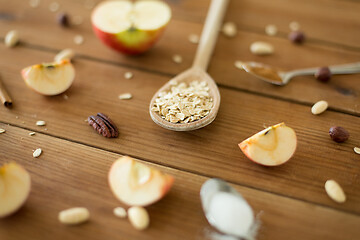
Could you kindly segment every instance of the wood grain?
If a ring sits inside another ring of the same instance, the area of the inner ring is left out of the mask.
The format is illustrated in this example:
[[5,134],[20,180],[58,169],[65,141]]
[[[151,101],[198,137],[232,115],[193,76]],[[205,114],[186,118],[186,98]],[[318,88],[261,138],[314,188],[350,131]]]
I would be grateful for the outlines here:
[[[22,67],[52,58],[52,54],[19,47],[14,49],[1,49],[0,67],[5,85],[13,97],[14,105],[12,109],[0,108],[0,121],[4,122],[115,152],[142,158],[148,161],[212,177],[220,177],[232,182],[290,197],[324,205],[358,214],[360,213],[359,155],[354,154],[353,149],[360,142],[359,117],[328,111],[319,116],[312,115],[309,107],[287,102],[221,88],[222,103],[216,120],[210,125],[200,130],[184,133],[172,132],[161,128],[152,122],[148,112],[148,105],[152,96],[169,78],[134,70],[134,79],[128,80],[123,78],[123,74],[130,69],[79,59],[74,62],[77,76],[73,85],[66,93],[68,100],[64,99],[63,95],[52,97],[44,97],[28,89],[21,78],[19,72]],[[237,144],[262,129],[264,125],[269,126],[283,121],[296,130],[298,138],[298,148],[292,160],[282,166],[271,168],[261,167],[248,160],[240,151]],[[107,113],[119,127],[120,135],[118,139],[107,139],[99,135],[84,121],[88,116],[99,112]],[[324,184],[327,179],[335,179],[342,185],[348,196],[348,201],[342,205],[332,202],[324,192]],[[330,140],[327,130],[334,125],[340,125],[347,129],[351,136],[347,142],[338,144]],[[121,101],[116,97],[123,92],[133,93],[133,100]],[[45,120],[47,124],[46,128],[34,125],[37,120]],[[329,101],[330,106],[334,103]]]
[[[251,28],[247,31],[240,31],[236,38],[230,39],[220,35],[209,69],[211,75],[217,83],[246,91],[254,92],[308,104],[312,104],[320,99],[325,99],[334,103],[331,108],[360,116],[359,98],[360,88],[358,82],[359,74],[349,76],[334,76],[330,84],[323,84],[318,82],[312,77],[299,77],[293,80],[288,86],[280,88],[262,82],[249,75],[234,68],[234,60],[250,60],[262,62],[287,70],[309,67],[313,67],[354,62],[359,61],[360,52],[352,48],[347,50],[339,46],[327,45],[322,41],[308,41],[304,46],[294,46],[287,39],[267,36],[256,28]],[[174,17],[163,37],[155,47],[145,55],[136,57],[126,57],[114,52],[102,45],[92,32],[90,21],[90,10],[85,8],[83,1],[65,1],[61,6],[61,11],[66,11],[71,16],[84,16],[84,21],[82,25],[67,29],[61,28],[56,22],[56,13],[52,13],[47,9],[52,0],[43,0],[39,8],[33,9],[26,4],[19,3],[19,0],[3,3],[3,12],[12,13],[15,17],[14,21],[0,21],[0,36],[5,36],[6,32],[14,28],[20,31],[22,40],[29,47],[55,52],[65,48],[73,48],[80,56],[114,64],[119,64],[153,72],[161,73],[169,76],[173,76],[189,68],[193,62],[196,46],[188,41],[188,35],[193,33],[200,34],[204,20],[192,22],[181,20],[184,12],[192,8],[195,14],[202,4],[202,9],[199,14],[208,9],[203,2],[191,1],[177,2],[172,0],[172,5],[175,10]],[[298,18],[288,9],[293,4],[285,4],[281,1],[276,1],[274,6],[270,3],[264,3],[266,7],[259,7],[260,1],[232,1],[227,13],[227,19],[248,24],[255,23],[254,18],[262,15],[261,21],[272,21],[280,22],[282,18],[276,18],[273,14],[283,11],[287,19],[305,20],[307,27],[317,26],[318,33],[329,39],[333,39],[333,35],[323,31],[326,27],[317,25],[318,23],[327,24],[338,19],[342,23],[341,27],[337,24],[332,24],[331,31],[342,32],[334,35],[347,39],[356,39],[357,35],[352,34],[360,21],[354,21],[356,10],[360,4],[330,0],[319,1],[327,6],[321,12],[321,18],[325,17],[324,13],[329,12],[329,18],[311,24],[300,10]],[[275,55],[263,57],[255,56],[249,51],[249,47],[252,42],[261,40],[267,41],[275,46]],[[73,39],[76,34],[82,34],[85,39],[85,44],[78,46],[73,43]],[[177,64],[171,61],[173,54],[179,54],[183,56],[183,64]],[[290,20],[286,20],[281,26],[284,32]],[[334,15],[334,11],[340,7],[346,10]],[[314,9],[319,9],[319,3],[314,3]],[[351,31],[351,37],[341,31]],[[297,7],[301,2],[297,0],[293,2]],[[43,37],[44,32],[52,33]],[[303,5],[308,9],[307,1]],[[308,10],[307,14],[315,14]]]
[[[115,200],[107,184],[107,173],[113,161],[117,159],[119,155],[41,134],[29,136],[27,130],[0,124],[0,128],[4,128],[8,131],[0,136],[0,165],[9,161],[15,161],[21,164],[30,172],[32,180],[32,188],[28,202],[13,216],[0,220],[0,235],[2,240],[43,239],[150,239],[209,239],[214,230],[209,226],[202,212],[199,195],[200,187],[207,178],[176,170],[151,164],[150,165],[175,176],[175,183],[169,194],[162,200],[148,208],[151,220],[150,228],[142,232],[134,230],[127,220],[116,218],[112,212],[113,208],[119,206],[127,207]],[[360,233],[358,226],[360,222],[360,217],[354,215],[323,207],[287,198],[241,186],[233,186],[247,199],[256,214],[260,213],[261,227],[257,239],[340,239],[355,239]],[[65,226],[58,222],[57,217],[59,211],[75,206],[83,206],[89,209],[91,216],[90,221],[78,226]],[[43,154],[38,158],[32,158],[32,150],[39,147],[43,148]]]

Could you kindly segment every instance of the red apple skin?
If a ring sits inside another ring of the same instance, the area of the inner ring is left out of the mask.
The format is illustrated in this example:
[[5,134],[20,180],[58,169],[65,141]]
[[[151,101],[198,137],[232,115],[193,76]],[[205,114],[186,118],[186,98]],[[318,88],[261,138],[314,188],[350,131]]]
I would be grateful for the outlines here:
[[[148,166],[152,172],[152,173],[147,183],[151,182],[155,177],[157,181],[160,177],[162,178],[160,192],[162,193],[157,198],[153,198],[152,201],[149,201],[145,204],[132,204],[134,203],[125,202],[121,199],[113,192],[116,198],[127,205],[132,206],[141,206],[145,207],[150,205],[160,200],[161,199],[168,193],[172,186],[174,182],[175,178],[171,175],[165,174],[155,168]],[[133,165],[136,160],[132,158],[127,156],[123,156],[113,163],[110,169],[108,176],[108,182],[111,190],[111,177],[116,170],[117,166],[116,166],[118,161],[121,160],[123,161],[123,164],[128,164]],[[142,191],[141,187],[147,187],[145,186],[137,186],[140,188],[136,188],[132,189],[135,191],[138,190]]]
[[167,25],[164,26],[158,29],[150,31],[145,31],[148,36],[148,38],[145,43],[144,41],[143,43],[133,47],[130,47],[123,44],[120,40],[116,38],[116,34],[103,32],[103,31],[99,29],[93,24],[92,23],[93,30],[98,38],[106,45],[111,48],[121,53],[128,55],[139,55],[145,52],[151,48],[159,39],[163,33]]

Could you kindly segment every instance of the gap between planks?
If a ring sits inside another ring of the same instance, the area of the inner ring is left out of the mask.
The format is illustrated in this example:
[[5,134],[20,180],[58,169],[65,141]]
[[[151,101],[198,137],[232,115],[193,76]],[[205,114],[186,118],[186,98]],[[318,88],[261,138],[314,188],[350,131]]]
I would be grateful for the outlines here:
[[[183,172],[199,176],[209,178],[213,178],[213,176],[205,174],[200,172],[187,170],[182,168],[168,165],[163,163],[159,163],[136,155],[131,155],[121,152],[99,147],[89,144],[74,140],[43,132],[36,132],[36,134],[44,135],[69,142],[85,146],[91,148],[111,153],[118,154],[124,156],[129,156],[140,160],[146,162],[156,165],[171,169],[177,170]],[[352,215],[360,218],[360,214],[356,213],[346,210],[342,210],[322,204],[295,197],[290,196],[270,191],[262,189],[256,187],[227,180],[228,183],[243,187],[250,189],[257,190],[257,191],[271,194],[277,196],[302,202],[311,204],[315,206],[319,206],[328,209]],[[28,128],[18,125],[9,123],[2,121],[0,121],[1,124],[3,124],[20,129],[34,132],[33,129]],[[325,189],[324,190],[324,194],[326,194]]]
[[[165,76],[170,79],[176,76],[172,74],[155,70],[152,70],[148,68],[139,67],[113,61],[89,56],[81,54],[76,54],[76,58],[100,63],[107,64],[114,66],[127,68],[144,72],[156,75]],[[272,95],[271,94],[258,92],[251,90],[217,83],[220,88],[222,88],[234,91],[242,92],[257,96],[260,96],[285,102],[289,102],[305,106],[312,106],[312,103],[297,100],[285,97]],[[57,53],[61,50],[33,44],[25,43],[21,43],[21,45],[27,48],[47,52]],[[360,113],[353,112],[331,107],[331,105],[326,111],[330,111],[349,115],[357,117],[360,117]],[[3,41],[3,38],[0,38],[0,41]]]

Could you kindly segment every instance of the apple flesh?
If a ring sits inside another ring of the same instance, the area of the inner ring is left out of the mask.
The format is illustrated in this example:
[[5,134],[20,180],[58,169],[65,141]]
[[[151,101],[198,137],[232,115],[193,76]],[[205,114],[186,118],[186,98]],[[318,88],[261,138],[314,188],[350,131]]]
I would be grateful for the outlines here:
[[75,76],[75,70],[73,66],[69,60],[62,60],[62,61],[51,63],[38,64],[24,68],[21,72],[23,78],[28,87],[43,95],[57,95],[66,91],[72,84],[74,80]]
[[31,185],[31,181],[29,173],[21,166],[15,163],[9,163],[3,165],[0,169],[0,218],[8,216],[17,211],[25,202],[30,192]]
[[293,155],[296,149],[297,144],[297,140],[295,131],[291,128],[282,123],[279,124],[275,125],[267,128],[254,135],[240,143],[239,146],[243,153],[251,160],[259,164],[267,166],[275,166],[280,165],[288,161]]
[[174,181],[174,178],[157,170],[139,162],[132,158],[125,156],[114,162],[109,172],[108,178],[110,187],[117,199],[130,206],[147,206],[161,199],[170,189]]
[[106,1],[102,2],[93,10],[91,18],[93,29],[98,38],[109,47],[125,54],[134,55],[140,54],[151,48],[161,36],[171,18],[171,10],[165,2],[154,0],[144,0],[135,2],[127,0],[120,1]]

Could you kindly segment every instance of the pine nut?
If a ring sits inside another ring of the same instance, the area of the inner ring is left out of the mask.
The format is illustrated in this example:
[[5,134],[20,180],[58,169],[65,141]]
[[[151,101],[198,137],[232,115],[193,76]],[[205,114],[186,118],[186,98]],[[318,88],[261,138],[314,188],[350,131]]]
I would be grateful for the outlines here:
[[336,181],[332,180],[327,180],[325,184],[325,188],[326,192],[331,199],[339,203],[342,203],[346,201],[346,196],[342,188],[341,187]]
[[326,101],[322,100],[320,101],[319,101],[312,106],[311,110],[312,114],[317,115],[323,113],[328,107],[328,103]]
[[259,55],[268,55],[273,53],[274,51],[274,47],[270,44],[266,42],[263,42],[260,41],[252,43],[250,47],[250,51],[254,54]]
[[5,39],[5,43],[6,47],[14,47],[19,41],[19,36],[18,31],[14,30],[13,30],[11,31],[10,31],[6,34]]
[[130,222],[133,226],[135,228],[138,230],[142,230],[146,229],[149,225],[150,221],[148,213],[145,208],[141,207],[131,207],[128,211],[128,215]]
[[61,211],[58,216],[59,221],[64,224],[74,225],[75,224],[79,224],[84,222],[88,220],[90,216],[88,209],[81,207],[75,207],[77,208],[72,208],[65,210]]

